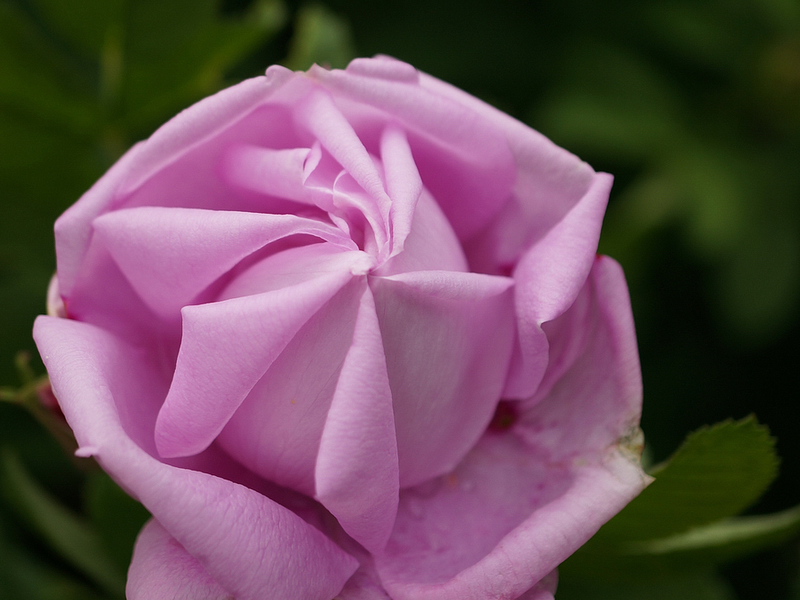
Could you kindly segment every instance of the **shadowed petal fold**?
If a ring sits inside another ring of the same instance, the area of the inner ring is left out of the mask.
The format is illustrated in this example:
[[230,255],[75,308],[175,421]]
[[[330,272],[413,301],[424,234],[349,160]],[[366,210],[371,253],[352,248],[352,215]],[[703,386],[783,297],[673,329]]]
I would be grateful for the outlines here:
[[315,473],[316,497],[337,519],[347,533],[371,552],[381,552],[388,538],[396,515],[399,490],[399,473],[392,400],[382,343],[372,292],[367,286],[361,299],[352,342],[341,370],[322,435]]
[[383,342],[394,405],[400,466],[401,486],[414,485],[452,469],[481,435],[492,416],[506,377],[513,340],[513,281],[508,278],[469,273],[437,271],[420,271],[371,280]]

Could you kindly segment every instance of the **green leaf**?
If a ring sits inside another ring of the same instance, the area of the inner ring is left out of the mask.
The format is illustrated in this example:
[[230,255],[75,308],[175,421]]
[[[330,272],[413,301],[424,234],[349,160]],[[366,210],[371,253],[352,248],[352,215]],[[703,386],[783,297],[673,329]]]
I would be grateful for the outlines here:
[[29,476],[20,462],[13,454],[7,452],[2,455],[2,478],[6,492],[12,505],[47,542],[58,554],[96,583],[102,589],[115,596],[121,597],[124,592],[125,579],[123,574],[110,559],[96,531],[82,519],[75,515],[54,499]]
[[635,499],[616,517],[600,530],[596,538],[608,543],[613,542],[655,539],[686,531],[690,528],[710,523],[739,513],[757,500],[777,475],[778,459],[768,429],[760,424],[751,416],[739,421],[726,421],[710,427],[705,427],[690,434],[682,445],[668,461],[653,468],[650,473],[657,479]]
[[0,0],[0,103],[0,110],[9,111],[18,118],[32,119],[58,130],[64,130],[76,135],[85,135],[96,127],[96,114],[92,109],[91,80],[76,62],[59,48],[24,12],[4,0]]
[[314,63],[331,68],[343,68],[356,56],[348,22],[318,3],[302,7],[298,12],[295,27],[295,32],[291,42],[288,56],[285,63],[288,68],[295,70],[306,70]]
[[126,494],[109,476],[102,472],[96,472],[89,477],[85,489],[87,513],[107,550],[109,556],[122,571],[126,571],[130,563],[134,543],[139,532],[150,516],[147,510],[139,503]]
[[561,75],[562,82],[552,87],[543,103],[537,105],[528,120],[534,128],[540,130],[559,144],[585,155],[600,157],[604,160],[614,159],[633,164],[659,158],[671,149],[681,144],[686,135],[684,124],[685,106],[671,84],[645,57],[613,44],[583,40],[572,47]]
[[673,536],[641,542],[631,542],[623,550],[632,555],[660,557],[675,564],[677,568],[695,566],[700,563],[710,564],[727,562],[785,542],[800,531],[800,505],[775,514],[729,518]]
[[693,432],[668,461],[651,469],[655,481],[561,566],[562,574],[581,579],[595,579],[612,583],[619,580],[645,580],[674,577],[694,572],[708,572],[714,565],[746,555],[784,541],[800,528],[800,508],[769,516],[730,518],[754,502],[776,476],[778,460],[767,428],[758,424],[752,416],[739,421],[728,421]]
[[580,579],[563,575],[559,577],[557,600],[735,600],[735,596],[729,585],[718,576],[711,573],[691,573],[645,581],[632,581],[625,579],[614,582]]
[[87,58],[94,58],[100,54],[108,40],[109,32],[120,22],[127,3],[126,0],[82,0],[67,2],[60,0],[29,0],[41,22],[52,34],[65,43],[78,50]]
[[131,5],[119,30],[117,69],[120,73],[114,76],[114,83],[107,95],[111,110],[119,116],[118,127],[131,132],[134,137],[156,126],[193,102],[223,87],[225,72],[261,44],[265,43],[284,25],[286,12],[281,0],[260,0],[242,17],[218,17],[217,0],[174,0],[170,2],[159,0],[140,0]]
[[0,518],[0,590],[3,600],[105,600],[110,596],[101,596],[84,582],[78,580],[75,574],[65,573],[63,569],[51,564],[41,553],[29,548],[25,541],[14,535]]

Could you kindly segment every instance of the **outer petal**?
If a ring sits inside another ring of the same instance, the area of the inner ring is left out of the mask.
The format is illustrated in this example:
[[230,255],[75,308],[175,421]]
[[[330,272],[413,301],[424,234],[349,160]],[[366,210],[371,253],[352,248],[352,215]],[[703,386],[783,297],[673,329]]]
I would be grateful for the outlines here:
[[511,398],[527,398],[534,394],[543,375],[547,359],[547,344],[540,325],[559,316],[573,303],[585,281],[593,264],[599,238],[602,221],[612,181],[611,176],[601,174],[596,176],[586,194],[570,212],[538,242],[525,253],[514,270],[514,277],[517,282],[515,303],[518,320],[518,333],[519,347],[515,353],[504,396]]
[[261,105],[289,78],[290,74],[282,70],[273,70],[265,77],[255,77],[225,89],[198,102],[182,112],[162,126],[145,142],[146,147],[129,166],[125,183],[118,192],[122,195],[129,194],[155,173],[163,169],[247,115]]
[[556,591],[558,582],[558,574],[557,570],[554,570],[537,583],[534,587],[529,590],[516,600],[554,600],[554,595]]
[[127,600],[234,600],[234,598],[212,578],[201,564],[191,555],[155,520],[150,520],[144,527],[138,536],[128,575],[126,594]]
[[637,463],[613,449],[606,452],[602,462],[580,467],[577,463],[553,464],[548,456],[535,453],[512,434],[502,435],[491,434],[484,438],[452,474],[403,492],[395,528],[384,555],[377,558],[378,571],[384,586],[394,600],[483,600],[487,598],[517,598],[537,583],[580,546],[644,487],[646,480]]
[[385,588],[394,600],[481,600],[488,597],[517,598],[564,560],[649,482],[639,465],[635,438],[641,406],[641,383],[634,335],[625,285],[618,265],[609,259],[599,258],[575,305],[560,318],[550,335],[568,340],[554,340],[552,347],[558,349],[552,368],[557,377],[543,397],[528,405],[516,426],[504,433],[488,432],[452,474],[402,492],[397,521],[385,554],[376,561]]
[[512,193],[495,220],[479,234],[464,243],[474,270],[493,273],[516,262],[526,248],[535,243],[562,219],[586,193],[596,175],[590,166],[526,125],[469,94],[429,75],[420,73],[420,87],[468,107],[504,135],[514,157],[516,176]]
[[642,381],[630,302],[621,267],[609,257],[597,257],[586,285],[573,305],[562,317],[545,326],[553,350],[551,363],[542,382],[541,391],[531,401],[523,403],[524,411],[516,431],[533,447],[544,449],[557,460],[595,453],[613,445],[622,437],[635,444],[641,415]]
[[479,438],[492,416],[506,377],[513,340],[512,279],[469,273],[423,271],[370,280],[375,297],[394,403],[400,466],[401,487],[416,484],[451,470]]
[[399,490],[399,473],[392,400],[382,342],[372,293],[367,286],[361,300],[351,346],[344,361],[322,435],[315,472],[316,498],[336,516],[345,531],[368,550],[375,552],[382,550],[392,529],[397,509]]
[[40,317],[35,324],[34,335],[51,377],[54,391],[85,455],[92,454],[119,483],[141,501],[161,524],[206,570],[220,585],[238,600],[330,600],[357,568],[357,561],[293,513],[251,489],[204,473],[172,467],[155,460],[132,441],[122,427],[115,406],[115,397],[136,396],[142,389],[141,380],[149,375],[140,355],[118,339],[90,325],[51,317]]

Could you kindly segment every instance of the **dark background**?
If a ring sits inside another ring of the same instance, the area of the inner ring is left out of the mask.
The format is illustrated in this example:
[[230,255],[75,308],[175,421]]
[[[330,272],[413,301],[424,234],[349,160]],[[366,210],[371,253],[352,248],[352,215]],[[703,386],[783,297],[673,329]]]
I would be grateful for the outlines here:
[[[776,435],[782,474],[752,512],[773,512],[800,503],[799,375],[800,293],[800,3],[793,0],[625,0],[544,2],[456,0],[328,0],[323,7],[292,2],[206,1],[0,0],[0,387],[20,385],[13,358],[20,349],[31,353],[33,370],[42,373],[30,336],[32,320],[43,311],[46,284],[55,267],[51,223],[129,146],[192,101],[278,61],[302,69],[315,59],[343,66],[350,57],[384,53],[400,58],[501,108],[616,178],[600,248],[618,259],[627,272],[636,320],[645,386],[643,424],[650,459],[665,460],[689,431],[702,425],[753,413]],[[0,403],[0,448],[18,457],[35,479],[73,511],[86,512],[86,486],[93,476],[79,471],[31,415],[12,403]],[[797,543],[793,542],[724,569],[737,598],[800,598]],[[30,569],[81,579],[40,536],[19,524],[13,501],[0,496],[0,558],[23,553]],[[118,562],[127,562],[123,545]]]

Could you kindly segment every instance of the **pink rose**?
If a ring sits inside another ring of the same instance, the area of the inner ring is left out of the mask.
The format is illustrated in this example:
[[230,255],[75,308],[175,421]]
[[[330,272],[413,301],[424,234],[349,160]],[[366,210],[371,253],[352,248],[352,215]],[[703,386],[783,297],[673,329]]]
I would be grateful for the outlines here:
[[50,295],[50,314],[36,321],[34,334],[61,406],[79,442],[78,456],[92,456],[154,515],[136,543],[127,589],[129,599],[468,600],[553,598],[556,567],[647,484],[635,451],[641,398],[641,381],[631,312],[622,271],[612,260],[595,254],[611,180],[524,125],[456,89],[391,58],[357,59],[344,71],[291,72],[279,66],[193,105],[130,151],[56,223],[58,276]]

